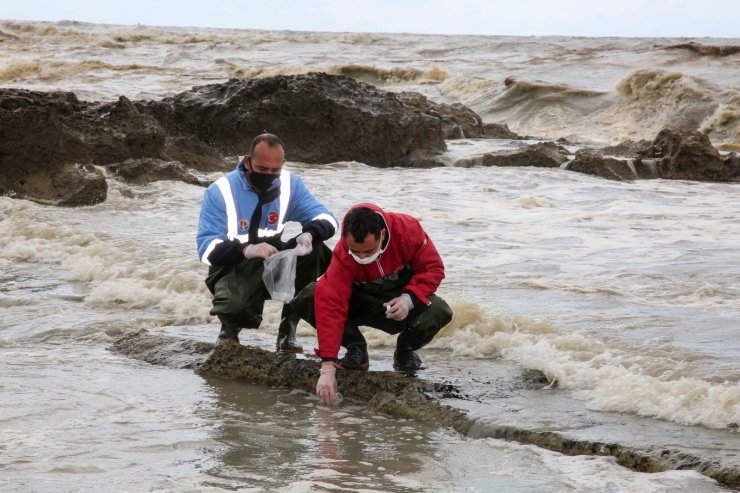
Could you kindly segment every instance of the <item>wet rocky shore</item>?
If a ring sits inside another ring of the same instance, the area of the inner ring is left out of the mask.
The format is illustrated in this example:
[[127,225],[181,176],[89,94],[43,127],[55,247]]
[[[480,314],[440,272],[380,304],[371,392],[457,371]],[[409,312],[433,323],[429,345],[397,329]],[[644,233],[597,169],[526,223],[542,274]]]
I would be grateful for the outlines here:
[[[193,172],[232,170],[235,156],[247,152],[252,137],[267,130],[284,138],[288,160],[319,164],[340,161],[359,161],[375,167],[492,166],[523,166],[556,167],[615,180],[656,178],[724,182],[740,182],[740,158],[735,154],[721,155],[706,136],[696,131],[670,127],[663,129],[653,141],[629,142],[606,148],[595,148],[565,141],[528,143],[537,137],[516,135],[503,124],[484,123],[479,115],[461,104],[440,104],[414,92],[391,93],[346,76],[311,73],[303,75],[263,77],[201,86],[161,100],[132,101],[122,96],[114,103],[80,101],[72,92],[46,92],[0,88],[0,194],[60,206],[92,205],[107,199],[106,173],[111,173],[123,180],[138,183],[164,179],[204,185]],[[442,156],[446,149],[445,139],[514,139],[523,143],[516,151],[489,152],[446,163]]]
[[[657,472],[669,470],[695,470],[731,488],[740,488],[740,463],[719,457],[699,455],[690,450],[678,449],[675,445],[654,443],[639,447],[621,444],[616,439],[599,436],[586,437],[575,428],[553,431],[512,425],[492,417],[484,420],[465,409],[465,404],[480,398],[467,396],[464,389],[452,383],[413,378],[391,371],[339,372],[336,377],[344,397],[367,403],[369,410],[391,416],[439,424],[473,438],[496,438],[534,445],[568,455],[612,456],[622,466],[641,472]],[[112,352],[153,364],[176,368],[193,369],[202,377],[212,376],[312,392],[318,377],[318,359],[297,359],[291,355],[280,355],[260,348],[229,343],[216,347],[210,343],[154,334],[141,330],[123,336],[109,348]],[[499,385],[526,385],[534,389],[542,389],[547,383],[542,376],[528,375],[512,377],[502,368]]]

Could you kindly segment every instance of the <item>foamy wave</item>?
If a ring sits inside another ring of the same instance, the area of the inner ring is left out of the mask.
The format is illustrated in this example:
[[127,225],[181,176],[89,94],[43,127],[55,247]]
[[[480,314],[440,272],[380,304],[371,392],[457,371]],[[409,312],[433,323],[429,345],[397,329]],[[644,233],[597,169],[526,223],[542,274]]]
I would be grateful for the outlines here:
[[624,79],[618,82],[617,91],[623,96],[632,100],[637,100],[645,102],[651,102],[669,95],[693,98],[705,96],[696,79],[689,77],[677,72],[667,72],[660,70],[637,70]]
[[699,129],[700,132],[707,134],[714,140],[729,145],[735,145],[740,146],[740,94],[732,99],[730,103],[718,105],[714,113],[705,120]]
[[[740,307],[740,288],[729,286],[723,286],[715,284],[703,283],[693,288],[692,292],[679,292],[673,297],[663,306],[722,307]],[[662,296],[670,296],[669,292],[664,292]],[[659,301],[666,301],[662,298],[657,300],[659,305]]]
[[514,132],[554,138],[591,132],[593,127],[588,120],[591,116],[604,102],[607,97],[606,93],[579,88],[563,84],[553,84],[542,82],[520,80],[514,77],[508,77],[503,84],[498,84],[467,100],[466,104],[479,113],[486,122],[506,122]]
[[617,84],[619,100],[610,114],[612,128],[618,128],[618,122],[626,122],[627,130],[639,129],[644,137],[654,135],[667,125],[673,125],[694,130],[702,128],[710,131],[710,137],[716,142],[728,142],[724,139],[731,139],[735,141],[740,130],[734,111],[722,110],[723,103],[733,109],[737,107],[738,94],[733,91],[722,92],[717,87],[703,80],[678,73],[655,70],[637,70]]
[[480,306],[469,302],[452,302],[451,306],[453,311],[453,319],[438,334],[436,339],[429,346],[453,349],[456,354],[477,358],[487,358],[500,356],[502,347],[499,341],[491,337],[496,334],[515,332],[522,330],[531,335],[544,335],[553,333],[556,329],[551,325],[541,321],[522,317],[505,318],[492,316],[484,311]]
[[541,371],[560,387],[573,390],[595,410],[626,412],[665,419],[684,424],[721,429],[740,421],[740,385],[731,382],[719,384],[681,375],[684,364],[657,350],[620,348],[615,342],[608,342],[587,334],[563,332],[546,323],[519,317],[508,319],[487,315],[478,307],[467,304],[456,304],[453,308],[455,316],[450,324],[442,330],[429,347],[448,348],[457,355],[478,358],[499,356],[515,361],[523,367]]
[[68,268],[67,280],[89,282],[92,286],[86,300],[92,303],[122,305],[133,308],[155,307],[174,317],[174,323],[208,322],[211,318],[208,312],[207,294],[203,284],[204,273],[198,261],[185,262],[181,259],[156,259],[148,257],[144,263],[137,246],[130,245],[117,245],[113,249],[107,241],[96,241],[70,254],[64,261]]
[[376,85],[407,83],[411,82],[425,84],[438,83],[445,80],[448,76],[446,72],[438,67],[434,67],[426,71],[402,68],[392,68],[388,69],[371,66],[348,64],[350,65],[320,66],[288,65],[254,68],[240,67],[221,59],[215,63],[227,64],[230,76],[240,78],[257,78],[284,75],[299,75],[311,72],[323,72],[333,75],[344,75]]
[[[173,323],[208,323],[211,319],[208,310],[206,293],[201,290],[193,292],[173,292],[171,284],[173,280],[178,282],[188,273],[183,271],[170,272],[170,279],[159,282],[143,279],[134,273],[128,278],[105,281],[97,284],[91,290],[90,295],[86,297],[86,301],[93,303],[107,305],[123,305],[130,308],[144,308],[155,307],[173,316]],[[197,279],[202,284],[202,274]]]
[[9,37],[25,38],[42,37],[59,37],[78,38],[101,45],[108,44],[120,45],[146,43],[157,44],[229,43],[255,45],[269,43],[322,44],[331,43],[358,45],[371,45],[384,41],[386,37],[369,33],[343,33],[287,31],[237,30],[227,29],[201,29],[197,30],[174,27],[157,27],[141,25],[126,27],[105,26],[104,30],[99,30],[101,25],[62,21],[55,23],[33,22],[7,22],[0,22],[0,28],[7,32]]
[[157,67],[151,67],[134,64],[118,65],[114,65],[95,60],[91,60],[77,63],[53,62],[34,60],[35,61],[17,62],[12,63],[0,70],[0,82],[12,82],[30,79],[38,79],[44,81],[57,81],[62,79],[71,75],[77,75],[82,72],[90,72],[99,70],[122,71],[145,70],[162,70]]
[[36,61],[34,62],[14,62],[9,64],[0,70],[0,82],[8,82],[21,80],[39,76],[42,72],[43,65],[40,62]]
[[168,315],[174,323],[205,323],[210,321],[208,295],[203,282],[205,274],[196,259],[189,261],[176,258],[156,258],[149,252],[142,252],[139,245],[133,242],[74,231],[71,227],[59,228],[30,217],[33,212],[26,207],[18,207],[11,211],[11,218],[3,225],[5,233],[0,243],[3,258],[18,261],[61,264],[66,270],[65,279],[72,281],[81,281],[89,284],[90,292],[85,298],[86,302],[136,308],[155,308]]
[[296,43],[301,44],[306,43],[310,44],[337,43],[356,45],[369,44],[375,44],[385,40],[384,36],[367,33],[340,33],[297,31],[254,31],[246,33],[248,41],[252,43],[262,43],[285,42]]
[[64,32],[49,24],[35,23],[3,22],[0,25],[3,29],[21,36],[58,36]]
[[116,42],[112,40],[102,40],[97,42],[97,45],[104,48],[117,49],[125,49],[126,45],[122,43]]
[[185,44],[218,41],[219,37],[214,35],[206,34],[196,35],[189,31],[178,28],[160,28],[140,25],[115,29],[102,32],[88,30],[84,27],[90,27],[83,24],[74,24],[72,28],[63,22],[51,24],[45,23],[17,23],[8,22],[0,24],[3,28],[23,36],[48,37],[77,37],[85,40],[103,42],[107,40],[119,43],[133,43],[148,42],[168,44]]
[[130,29],[118,31],[110,34],[109,41],[121,44],[146,42],[168,44],[185,44],[208,43],[219,41],[218,37],[211,35],[197,35],[181,32],[175,32],[143,26],[137,26]]
[[439,67],[434,67],[428,70],[424,71],[416,69],[396,67],[388,69],[371,66],[350,64],[330,67],[329,73],[337,75],[345,75],[375,83],[392,84],[404,82],[433,83],[437,83],[445,80],[449,75]]
[[[732,282],[732,277],[728,282],[720,281],[710,282],[700,279],[687,279],[680,283],[676,283],[672,277],[664,277],[622,285],[621,289],[612,293],[625,296],[628,302],[640,305],[671,308],[680,307],[711,308],[721,310],[740,308],[740,285]],[[556,288],[560,286],[553,283],[550,287]],[[608,287],[604,292],[611,294]]]
[[656,70],[637,70],[618,82],[614,92],[600,92],[564,85],[507,78],[503,86],[494,86],[465,102],[482,115],[485,121],[507,122],[512,129],[519,133],[555,138],[564,136],[570,139],[600,143],[615,142],[620,139],[638,140],[643,139],[652,140],[667,124],[694,130],[701,129],[717,144],[731,144],[739,141],[740,119],[736,110],[740,96],[734,88],[723,91],[709,82],[679,73]]
[[686,50],[700,56],[721,57],[726,57],[740,53],[740,46],[736,45],[708,45],[695,42],[678,44],[665,47],[666,50],[674,50],[681,49]]
[[466,101],[467,99],[484,92],[489,91],[497,85],[494,81],[483,79],[462,77],[458,76],[449,76],[441,82],[437,88],[441,95],[453,101]]
[[247,79],[286,75],[300,75],[315,71],[325,71],[319,68],[299,65],[285,65],[273,67],[252,68],[246,67],[239,67],[226,61],[218,60],[215,62],[226,64],[228,71],[230,77],[237,78],[243,78]]
[[210,34],[195,34],[191,31],[180,28],[159,28],[140,25],[114,29],[109,28],[101,32],[94,29],[90,29],[91,25],[61,22],[52,24],[27,22],[21,23],[6,22],[0,23],[0,27],[10,32],[10,36],[21,39],[26,38],[52,38],[57,37],[74,38],[108,48],[121,48],[129,44],[147,43],[158,44],[182,44],[209,43],[227,41],[234,38],[225,33],[221,36]]
[[10,40],[17,39],[17,36],[9,33],[3,32],[5,31],[0,30],[0,42],[4,42],[6,40]]
[[532,196],[521,196],[515,200],[515,204],[516,204],[525,208],[551,208],[554,206],[553,202],[545,199]]
[[567,483],[563,480],[562,487],[553,490],[563,491],[644,493],[645,492],[670,492],[689,491],[710,493],[716,489],[714,481],[694,470],[669,470],[661,472],[639,473],[618,464],[614,457],[601,457],[590,455],[571,456],[536,447],[532,447],[531,452],[537,454],[544,470],[558,478],[567,478]]
[[600,287],[593,287],[574,285],[562,283],[556,283],[549,280],[537,279],[530,279],[523,282],[523,283],[528,286],[540,289],[552,289],[586,294],[601,293],[599,294],[617,295],[622,294],[617,291],[612,289]]
[[31,300],[12,297],[6,295],[0,292],[0,308],[9,308],[17,306],[24,306],[33,305],[37,303]]

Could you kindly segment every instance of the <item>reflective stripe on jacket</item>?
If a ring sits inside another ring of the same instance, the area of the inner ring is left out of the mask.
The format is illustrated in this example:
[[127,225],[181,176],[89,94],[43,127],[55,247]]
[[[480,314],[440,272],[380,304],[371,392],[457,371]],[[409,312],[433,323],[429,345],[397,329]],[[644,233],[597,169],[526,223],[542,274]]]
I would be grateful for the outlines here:
[[[224,241],[236,239],[243,243],[248,243],[249,224],[258,202],[258,195],[252,188],[244,173],[243,159],[235,170],[218,179],[206,189],[202,203],[196,240],[198,253],[201,262],[208,264],[208,256],[216,245]],[[337,231],[338,227],[336,219],[331,212],[313,197],[299,176],[283,170],[280,176],[269,189],[281,188],[279,196],[270,202],[264,204],[258,231],[259,238],[265,238],[281,234],[287,222],[296,221],[303,226],[314,220],[323,219],[329,221]]]

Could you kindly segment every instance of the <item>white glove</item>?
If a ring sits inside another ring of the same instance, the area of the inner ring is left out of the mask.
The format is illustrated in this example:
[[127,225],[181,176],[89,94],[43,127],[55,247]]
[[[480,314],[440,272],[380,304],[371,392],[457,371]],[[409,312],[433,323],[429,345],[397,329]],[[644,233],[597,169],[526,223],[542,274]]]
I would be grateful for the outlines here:
[[248,244],[243,250],[244,255],[247,259],[260,258],[266,259],[278,252],[277,248],[272,245],[268,243],[258,243],[256,244]]
[[311,232],[304,232],[296,237],[297,246],[301,247],[301,251],[306,253],[302,253],[299,255],[307,255],[311,253],[313,248],[312,245],[313,238]]
[[339,402],[338,394],[338,390],[336,378],[336,366],[333,364],[322,364],[320,371],[320,377],[318,380],[316,388],[316,393],[320,400],[329,405],[333,405]]
[[403,292],[403,294],[391,300],[383,305],[386,309],[386,318],[389,318],[398,321],[404,320],[413,308],[414,304],[409,294]]

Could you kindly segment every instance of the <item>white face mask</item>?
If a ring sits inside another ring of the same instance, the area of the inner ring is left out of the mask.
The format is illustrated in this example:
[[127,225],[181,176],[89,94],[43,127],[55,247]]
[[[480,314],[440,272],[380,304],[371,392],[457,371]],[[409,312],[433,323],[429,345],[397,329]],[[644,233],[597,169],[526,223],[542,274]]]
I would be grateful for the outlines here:
[[350,251],[348,251],[348,252],[356,262],[360,264],[365,265],[369,264],[377,260],[381,252],[379,247],[377,252],[374,254],[364,258],[360,258],[356,255]]
[[378,244],[378,251],[364,258],[361,258],[354,254],[351,250],[346,250],[358,264],[363,265],[371,264],[376,261],[385,250],[383,247],[383,243],[385,240],[385,231],[384,229],[380,231],[380,241]]
[[384,249],[382,246],[385,239],[385,230],[381,230],[380,241],[378,246],[378,250],[373,254],[363,259],[359,257],[350,250],[348,252],[356,262],[362,265],[370,264],[378,259],[379,256],[383,253]]

